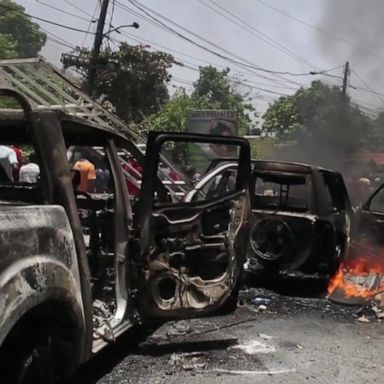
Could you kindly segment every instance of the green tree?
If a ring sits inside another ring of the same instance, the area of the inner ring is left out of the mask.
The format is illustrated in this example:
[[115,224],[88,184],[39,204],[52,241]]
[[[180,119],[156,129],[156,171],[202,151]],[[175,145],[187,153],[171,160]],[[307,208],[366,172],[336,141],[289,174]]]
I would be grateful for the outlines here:
[[290,155],[295,154],[295,159],[317,162],[328,166],[334,164],[337,159],[344,159],[366,146],[371,124],[370,119],[360,111],[358,107],[352,105],[349,98],[342,95],[339,87],[331,87],[319,81],[314,81],[309,88],[300,88],[294,95],[282,97],[270,106],[264,115],[263,130],[283,142],[290,142],[294,144]]
[[230,76],[230,71],[228,68],[221,71],[212,66],[207,66],[203,67],[200,67],[200,72],[198,80],[194,84],[194,90],[191,96],[196,99],[204,99],[203,103],[207,105],[211,109],[227,109],[236,111],[240,120],[240,133],[245,134],[248,130],[251,123],[250,113],[255,111],[250,103],[246,102],[247,95],[237,91],[236,86],[236,82]]
[[17,4],[11,0],[0,0],[0,59],[6,59],[18,57],[21,58],[35,57],[44,45],[46,40],[46,34],[41,31],[39,25],[31,21],[30,17],[25,15],[25,8]]
[[[172,55],[159,51],[151,52],[141,45],[133,46],[122,42],[117,50],[105,50],[101,53],[97,68],[96,82],[95,86],[97,95],[105,94],[116,110],[117,115],[124,120],[137,123],[141,122],[145,116],[157,113],[166,103],[169,99],[167,85],[171,78],[171,76],[168,71],[173,64],[179,64],[174,59]],[[90,50],[82,50],[79,56],[84,59],[71,64],[83,73],[84,85],[85,85],[88,74],[88,66],[90,55]]]
[[218,71],[215,67],[201,67],[199,79],[195,82],[193,92],[189,96],[183,88],[178,90],[159,113],[150,116],[144,120],[140,128],[144,130],[185,131],[188,121],[189,113],[194,110],[214,109],[229,109],[237,111],[240,119],[240,131],[244,133],[249,127],[251,120],[249,113],[254,110],[252,106],[244,101],[245,97],[233,90],[229,76],[229,70]]

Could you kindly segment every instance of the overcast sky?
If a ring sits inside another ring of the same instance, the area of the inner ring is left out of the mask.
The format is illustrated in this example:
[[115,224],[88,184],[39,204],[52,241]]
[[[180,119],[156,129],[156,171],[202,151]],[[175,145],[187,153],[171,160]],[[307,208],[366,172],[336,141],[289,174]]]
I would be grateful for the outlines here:
[[[384,2],[380,0],[370,0],[371,7],[367,8],[365,1],[356,0],[137,0],[142,4],[171,20],[164,22],[190,39],[237,61],[269,70],[297,74],[339,68],[327,73],[334,76],[342,76],[345,61],[350,60],[353,71],[351,75],[351,84],[366,91],[349,89],[354,101],[364,104],[364,108],[376,111],[384,105],[384,97],[367,92],[373,89],[380,92],[384,81],[381,74],[381,34],[384,23]],[[168,51],[187,66],[183,68],[173,68],[172,88],[182,86],[189,90],[198,74],[196,67],[209,64],[232,68],[231,73],[242,81],[241,90],[251,92],[252,100],[258,111],[264,111],[270,101],[282,94],[291,94],[301,85],[309,84],[316,76],[305,76],[277,75],[243,67],[218,57],[139,17],[144,14],[127,0],[110,0],[108,24],[113,13],[112,23],[114,27],[137,21],[140,25],[139,29],[123,29],[124,34],[111,33],[111,37],[134,44],[141,42],[153,48]],[[96,19],[99,11],[99,0],[17,0],[32,15],[91,32],[88,36],[83,32],[72,31],[43,22],[38,23],[48,32],[49,40],[41,53],[51,62],[60,66],[60,53],[71,51],[66,45],[91,47],[97,23],[90,23],[91,15]],[[341,79],[328,76],[317,76],[330,84],[341,85]],[[176,22],[207,41],[203,41],[171,24],[170,21]],[[64,14],[58,10],[69,12],[74,15]],[[110,40],[111,47],[117,43]]]

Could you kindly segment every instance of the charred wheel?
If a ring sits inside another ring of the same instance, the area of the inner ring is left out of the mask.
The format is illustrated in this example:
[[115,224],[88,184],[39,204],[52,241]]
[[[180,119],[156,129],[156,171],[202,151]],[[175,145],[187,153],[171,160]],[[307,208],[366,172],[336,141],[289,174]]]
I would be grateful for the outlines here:
[[55,384],[59,383],[55,366],[55,346],[56,341],[53,333],[48,329],[37,332],[30,330],[28,333],[26,329],[20,329],[21,332],[9,341],[8,345],[4,348],[1,354],[2,361],[0,362],[1,372],[1,378],[5,380],[4,383],[15,384]]
[[278,266],[282,264],[284,260],[289,259],[292,253],[294,238],[293,232],[288,224],[282,220],[274,218],[265,218],[256,222],[251,229],[250,244],[253,252],[259,261],[266,266]]

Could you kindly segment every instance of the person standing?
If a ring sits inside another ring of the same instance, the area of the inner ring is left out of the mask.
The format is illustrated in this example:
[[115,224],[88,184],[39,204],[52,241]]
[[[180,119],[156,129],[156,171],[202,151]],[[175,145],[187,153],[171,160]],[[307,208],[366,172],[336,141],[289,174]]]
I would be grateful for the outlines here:
[[15,151],[10,147],[2,145],[0,145],[0,164],[4,171],[8,179],[4,181],[14,181],[14,174],[13,176],[14,169],[18,169],[18,164],[17,155]]
[[33,183],[37,183],[39,175],[40,175],[40,170],[39,166],[36,161],[36,158],[34,154],[30,154],[28,158],[28,162],[26,164],[22,165],[19,171],[19,178],[20,182]]
[[95,192],[95,188],[96,172],[94,164],[87,159],[81,158],[74,164],[73,169],[80,172],[80,183],[77,189],[80,192],[91,193]]
[[21,167],[24,162],[24,158],[23,153],[19,146],[17,145],[12,145],[11,149],[12,148],[15,151],[18,163],[17,167],[14,167],[13,169],[13,173],[14,181],[18,181],[19,179],[19,171]]

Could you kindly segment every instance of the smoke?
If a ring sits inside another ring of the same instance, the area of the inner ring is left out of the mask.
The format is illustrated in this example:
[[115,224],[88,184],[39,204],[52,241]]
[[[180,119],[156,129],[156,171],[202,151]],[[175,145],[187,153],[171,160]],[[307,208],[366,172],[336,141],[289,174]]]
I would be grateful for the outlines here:
[[[370,0],[366,1],[356,0],[324,0],[324,11],[321,23],[318,27],[330,34],[318,33],[317,35],[321,52],[335,63],[350,61],[352,66],[361,76],[364,80],[379,92],[384,88],[384,73],[383,69],[384,55],[384,2],[381,0]],[[359,81],[352,73],[352,78],[355,83]]]
[[[349,60],[352,70],[350,80],[350,85],[362,88],[370,88],[384,94],[384,0],[323,0],[323,14],[317,27],[325,32],[316,32],[316,44],[321,53],[330,62],[340,66]],[[322,119],[314,118],[309,128],[317,132],[318,136],[313,136],[306,139],[301,137],[300,145],[292,146],[280,146],[276,149],[274,157],[281,160],[300,161],[316,164],[342,171],[347,160],[355,158],[356,152],[364,151],[364,143],[369,131],[369,121],[359,114],[356,110],[343,118],[343,112],[336,100],[330,101],[326,107],[330,112],[321,115]],[[350,87],[349,92],[352,102],[359,104],[362,112],[367,114],[367,107],[372,111],[377,112],[384,107],[384,98],[377,95]],[[345,176],[353,171],[360,176],[368,176],[367,166],[354,162],[353,169],[347,170]],[[303,105],[299,113],[308,116],[308,112]],[[339,112],[331,113],[332,104]],[[339,73],[332,71],[332,75],[341,75],[341,68]],[[368,117],[375,118],[371,112]],[[337,80],[340,85],[342,80]]]

